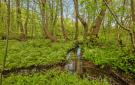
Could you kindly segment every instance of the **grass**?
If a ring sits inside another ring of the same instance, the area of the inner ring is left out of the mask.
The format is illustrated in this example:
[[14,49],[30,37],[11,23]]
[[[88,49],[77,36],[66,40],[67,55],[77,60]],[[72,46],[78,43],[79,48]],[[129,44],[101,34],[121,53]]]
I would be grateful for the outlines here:
[[108,79],[103,79],[102,81],[98,80],[89,80],[85,78],[85,79],[78,78],[80,77],[75,74],[69,74],[68,72],[64,72],[58,71],[54,69],[52,70],[47,71],[49,72],[43,73],[37,73],[26,75],[28,74],[22,75],[11,75],[11,76],[4,79],[4,84],[2,85],[110,85],[107,80]]
[[122,48],[122,49],[113,45],[109,45],[111,46],[103,47],[104,48],[97,46],[99,47],[95,46],[91,47],[92,48],[85,47],[84,55],[87,60],[90,60],[94,62],[95,64],[104,66],[105,65],[110,65],[114,67],[115,68],[119,68],[126,72],[130,72],[135,73],[135,62],[134,64],[135,59],[135,55],[130,53],[129,54],[126,48]]
[[[8,56],[6,62],[6,68],[10,69],[11,68],[22,67],[26,67],[32,65],[44,64],[55,63],[65,59],[66,54],[68,49],[72,47],[72,42],[64,43],[65,42],[56,43],[52,43],[48,40],[34,40],[32,41],[23,42],[15,41],[9,41],[9,45]],[[0,48],[3,50],[0,50],[0,52],[3,54],[0,54],[1,58],[0,59],[0,67],[2,67],[2,65],[3,57],[2,59],[4,52],[4,42],[0,42]]]

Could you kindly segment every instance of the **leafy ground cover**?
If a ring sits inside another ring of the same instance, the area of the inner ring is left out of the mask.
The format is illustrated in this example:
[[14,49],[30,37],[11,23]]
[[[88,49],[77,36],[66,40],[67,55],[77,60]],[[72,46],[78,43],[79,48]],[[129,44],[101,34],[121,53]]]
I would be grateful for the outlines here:
[[[67,50],[72,47],[72,42],[64,43],[66,42],[56,43],[50,43],[52,42],[45,40],[47,41],[43,40],[32,40],[25,42],[13,41],[9,41],[9,45],[8,56],[6,62],[6,67],[7,69],[21,67],[27,67],[31,65],[46,64],[52,63],[56,63],[62,60],[64,60],[67,53]],[[0,54],[1,58],[0,56],[0,67],[2,67],[2,63],[3,57],[2,59],[4,52],[4,41],[3,43],[1,40],[0,45],[1,50],[0,50],[2,54]]]
[[78,78],[80,77],[75,74],[71,74],[65,71],[65,72],[58,71],[55,69],[52,70],[47,71],[49,72],[43,73],[45,72],[41,73],[28,74],[22,75],[11,75],[11,76],[4,79],[4,85],[109,85],[108,81],[106,80],[108,79],[98,80],[89,80],[85,78],[84,79]]
[[88,60],[90,60],[94,62],[95,64],[104,66],[105,65],[109,65],[114,67],[115,68],[119,68],[124,71],[126,72],[130,72],[135,73],[135,55],[131,53],[127,53],[129,52],[124,48],[119,48],[113,45],[113,46],[102,47],[96,46],[90,47],[92,48],[87,47],[83,48],[85,49],[84,54],[85,58]]
[[[51,64],[59,62],[62,60],[65,60],[66,55],[68,50],[73,47],[73,42],[66,42],[68,43],[62,42],[56,43],[52,43],[48,40],[30,40],[26,42],[12,41],[9,42],[9,49],[8,56],[6,62],[6,69],[8,69],[20,67],[27,67],[32,65],[47,64]],[[47,85],[110,85],[107,79],[101,80],[103,81],[95,80],[89,80],[86,78],[82,79],[78,76],[75,74],[71,74],[64,71],[63,72],[54,70],[50,70],[46,72],[33,73],[31,74],[13,74],[3,80],[4,81],[4,85]],[[105,46],[99,47],[98,45],[94,46],[95,45],[88,47],[89,46],[84,46],[84,55],[85,59],[89,60],[95,63],[95,64],[104,66],[105,65],[110,65],[117,68],[117,67],[127,72],[135,72],[135,65],[134,61],[135,57],[133,54],[129,54],[127,51],[120,48],[118,48],[113,45],[109,47],[110,46]],[[4,47],[5,43],[2,41],[0,41],[0,49],[1,47],[0,53],[1,51],[0,58],[0,65],[2,68],[2,62],[3,58],[2,57],[4,53]]]

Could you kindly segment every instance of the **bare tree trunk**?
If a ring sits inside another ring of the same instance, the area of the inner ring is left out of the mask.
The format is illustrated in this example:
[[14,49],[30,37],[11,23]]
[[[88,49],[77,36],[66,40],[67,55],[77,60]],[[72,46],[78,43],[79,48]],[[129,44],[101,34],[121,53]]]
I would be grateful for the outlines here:
[[64,22],[63,9],[63,0],[60,0],[61,12],[61,27],[63,35],[65,40],[68,40],[68,37],[64,26]]
[[50,13],[50,22],[51,22],[53,23],[50,23],[51,31],[52,31],[52,35],[55,35],[55,29],[56,23],[58,19],[58,15],[59,5],[59,0],[53,0],[49,1],[49,6],[51,10]]
[[56,25],[56,23],[58,19],[58,13],[59,7],[59,3],[60,2],[56,1],[55,13],[52,25],[53,30],[53,34],[55,34],[55,29],[54,29]]
[[21,0],[16,0],[16,4],[17,12],[17,26],[20,30],[20,37],[23,41],[24,40],[26,35],[25,35],[22,23],[21,14],[20,1]]
[[27,0],[27,12],[26,19],[24,25],[25,34],[26,36],[25,37],[27,38],[28,31],[27,33],[28,26],[29,16],[29,0]]
[[[85,39],[87,39],[88,31],[88,25],[86,21],[79,15],[79,9],[77,13],[76,11],[77,15],[76,13],[78,19],[79,19],[82,24],[84,28],[84,32],[83,37]],[[78,3],[78,0],[73,0],[76,7],[78,7],[77,5],[78,5],[77,1]],[[77,9],[78,9],[79,8],[77,8]],[[77,29],[76,28],[76,30],[77,30]]]
[[[102,8],[100,14],[97,16],[96,21],[94,26],[92,26],[93,31],[92,32],[92,37],[96,37],[97,39],[101,25],[102,22],[105,16],[105,13],[107,8],[105,6],[104,2],[102,2]],[[107,1],[109,5],[110,0],[107,0]]]
[[75,12],[75,18],[76,16],[75,21],[76,19],[75,26],[76,30],[75,35],[75,40],[79,39],[78,38],[79,33],[78,26],[78,12],[79,14],[78,9],[78,0],[74,0],[74,4]]
[[41,13],[42,18],[42,22],[44,34],[45,35],[43,36],[48,38],[52,40],[50,41],[56,42],[57,40],[58,39],[54,36],[52,34],[48,29],[48,20],[47,16],[48,18],[47,11],[46,9],[45,11],[46,4],[46,0],[39,0]]
[[0,1],[0,8],[1,6],[1,0]]
[[[10,0],[8,0],[7,9],[7,32],[5,33],[7,33],[6,37],[6,41],[5,52],[3,60],[3,64],[2,71],[5,70],[6,61],[8,54],[8,50],[9,36],[9,30],[11,26],[9,25],[11,25],[10,22],[11,22],[10,17]],[[3,80],[3,76],[1,72],[1,74],[0,85],[3,85],[3,81],[2,83]]]
[[135,7],[134,9],[135,5],[135,0],[131,0],[131,6],[132,18],[133,25],[132,26],[132,31],[131,29],[132,32],[130,33],[132,44],[135,51],[135,30],[134,32],[135,28],[134,30],[135,24]]

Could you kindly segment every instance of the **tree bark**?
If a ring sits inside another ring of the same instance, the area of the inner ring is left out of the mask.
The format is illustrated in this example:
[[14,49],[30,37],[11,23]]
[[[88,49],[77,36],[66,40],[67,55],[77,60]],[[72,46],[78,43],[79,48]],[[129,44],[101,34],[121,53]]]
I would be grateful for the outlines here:
[[[9,41],[9,30],[11,26],[10,22],[11,24],[10,11],[11,11],[10,8],[11,8],[10,5],[10,0],[8,0],[7,5],[7,27],[6,31],[7,29],[6,34],[6,43],[4,56],[3,60],[2,71],[6,70],[5,69],[6,61],[8,54],[8,49],[9,45],[8,47]],[[0,85],[3,85],[3,76],[1,72],[0,79]]]
[[[92,26],[93,31],[92,32],[92,37],[98,38],[98,35],[100,30],[101,24],[105,16],[105,14],[107,7],[106,8],[104,2],[102,2],[102,8],[99,15],[97,16],[96,21],[94,26]],[[112,0],[107,0],[108,5],[109,3],[109,2]]]
[[[84,39],[87,39],[87,35],[88,35],[88,25],[87,22],[79,15],[79,10],[78,10],[78,0],[73,0],[74,1],[75,9],[77,14],[76,14],[76,16],[82,24],[84,28],[84,34],[83,34],[83,37]],[[77,28],[76,28],[76,37],[78,34],[77,34]],[[78,22],[76,22],[76,27]],[[79,30],[78,30],[79,31]],[[79,33],[79,32],[78,33]]]
[[75,14],[75,22],[76,20],[75,25],[76,30],[75,33],[75,40],[79,39],[78,38],[79,33],[78,26],[78,12],[79,14],[78,9],[78,0],[74,0],[74,4]]
[[64,22],[63,9],[63,0],[60,0],[61,13],[61,27],[63,35],[65,40],[68,40],[68,37],[64,26]]
[[48,18],[47,11],[46,9],[45,11],[46,7],[46,0],[39,0],[41,13],[42,19],[42,23],[44,34],[45,39],[46,37],[50,39],[51,41],[56,42],[58,41],[56,37],[52,35],[53,34],[49,31],[48,26],[48,20],[47,16]]
[[17,26],[20,30],[20,39],[25,40],[26,35],[25,34],[22,23],[21,14],[20,1],[21,0],[16,0],[16,4],[17,14]]
[[0,1],[0,9],[1,7],[1,0]]
[[132,16],[131,14],[132,18],[132,22],[133,22],[132,26],[132,30],[131,31],[133,32],[130,33],[131,39],[132,44],[135,51],[135,30],[134,32],[135,28],[134,29],[135,25],[135,7],[134,9],[135,5],[135,0],[131,0],[131,8]]
[[26,18],[24,25],[24,27],[26,38],[27,38],[28,31],[27,33],[28,26],[29,16],[29,0],[27,0],[27,11],[26,15],[27,13]]

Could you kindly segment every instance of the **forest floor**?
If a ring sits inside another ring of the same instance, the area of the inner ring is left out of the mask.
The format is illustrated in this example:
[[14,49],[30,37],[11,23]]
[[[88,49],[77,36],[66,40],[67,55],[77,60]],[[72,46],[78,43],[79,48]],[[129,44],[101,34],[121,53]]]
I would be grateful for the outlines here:
[[[26,42],[22,42],[16,41],[12,40],[14,41],[9,41],[9,45],[8,56],[6,62],[6,67],[4,71],[2,71],[2,62],[3,58],[1,57],[0,58],[0,67],[1,71],[4,76],[4,85],[36,85],[34,84],[43,85],[94,85],[108,85],[112,84],[116,85],[134,85],[135,83],[134,81],[135,77],[134,75],[135,71],[135,65],[133,61],[134,57],[134,55],[130,55],[125,52],[127,51],[124,51],[118,48],[111,46],[113,47],[102,46],[104,47],[94,46],[83,46],[84,50],[84,59],[83,66],[84,64],[83,70],[85,70],[81,75],[81,76],[75,73],[75,74],[70,73],[65,70],[66,60],[66,56],[69,49],[73,48],[73,42],[66,42],[52,43],[48,40],[31,40]],[[3,50],[0,50],[1,53],[0,56],[4,55],[4,45],[5,45],[3,41],[0,41],[0,48]]]

